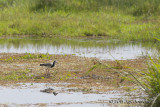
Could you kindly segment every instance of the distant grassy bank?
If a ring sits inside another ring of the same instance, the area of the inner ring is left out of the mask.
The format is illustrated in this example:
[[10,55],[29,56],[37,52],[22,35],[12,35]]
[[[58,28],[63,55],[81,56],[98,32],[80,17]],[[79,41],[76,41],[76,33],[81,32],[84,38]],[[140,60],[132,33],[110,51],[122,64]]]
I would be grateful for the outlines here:
[[145,40],[143,41],[153,40],[154,37],[158,37],[160,34],[160,1],[158,0],[98,0],[41,0],[0,0],[0,36],[7,35],[26,35],[49,36],[75,36],[73,37],[80,36],[105,36],[109,38],[115,39],[126,40]]

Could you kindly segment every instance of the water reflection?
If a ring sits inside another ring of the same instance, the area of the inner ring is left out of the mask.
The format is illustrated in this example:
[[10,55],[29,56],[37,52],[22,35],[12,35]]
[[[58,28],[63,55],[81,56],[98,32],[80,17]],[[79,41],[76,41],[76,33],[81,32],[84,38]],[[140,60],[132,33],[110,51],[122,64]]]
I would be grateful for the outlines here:
[[[77,89],[79,88],[67,88],[63,86],[67,85],[66,83],[62,83],[63,87],[57,87],[56,85],[60,84],[58,83],[50,83],[52,84],[42,83],[21,83],[19,84],[14,85],[16,86],[10,85],[9,87],[5,86],[0,86],[0,96],[4,96],[2,97],[0,97],[0,104],[6,104],[7,106],[16,107],[20,107],[20,103],[21,104],[28,106],[27,104],[28,104],[32,107],[35,105],[41,104],[45,104],[47,107],[50,106],[59,106],[83,107],[81,106],[88,107],[101,107],[99,106],[106,107],[110,107],[112,106],[117,107],[121,105],[121,103],[115,103],[112,101],[117,101],[120,99],[124,101],[126,100],[130,101],[143,101],[143,97],[141,98],[140,99],[139,94],[135,93],[132,95],[134,95],[133,99],[132,96],[126,96],[127,93],[120,91],[112,90],[114,91],[108,91],[104,93],[98,93],[100,94],[92,93],[86,93],[73,91],[69,91],[69,89],[73,89],[72,90]],[[39,91],[47,87],[54,87],[54,91],[55,91],[59,94],[55,96],[54,94],[43,93]],[[129,104],[125,103],[122,104],[128,106],[129,106],[130,102]],[[137,103],[137,106],[139,106],[142,104]],[[146,95],[142,95],[145,97],[145,96],[148,97]]]
[[136,56],[152,55],[153,53],[157,53],[155,49],[151,49],[149,45],[146,47],[142,46],[142,43],[122,43],[118,41],[111,42],[103,39],[93,40],[87,40],[81,39],[77,40],[71,40],[56,38],[45,38],[35,39],[31,38],[25,39],[9,38],[11,39],[0,39],[0,53],[40,53],[59,54],[73,54],[77,56],[88,57],[94,57],[102,59],[107,59],[111,60],[116,59],[118,60],[123,59],[132,59],[138,57]]

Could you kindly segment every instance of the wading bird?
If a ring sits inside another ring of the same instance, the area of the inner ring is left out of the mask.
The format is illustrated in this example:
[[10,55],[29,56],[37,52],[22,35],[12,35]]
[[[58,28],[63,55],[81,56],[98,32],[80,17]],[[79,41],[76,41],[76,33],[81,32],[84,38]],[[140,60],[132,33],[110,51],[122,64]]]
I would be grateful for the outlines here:
[[49,76],[50,76],[49,68],[53,68],[55,65],[56,61],[54,61],[53,64],[49,63],[44,63],[39,65],[42,66],[43,66],[47,67],[46,71],[46,75]]

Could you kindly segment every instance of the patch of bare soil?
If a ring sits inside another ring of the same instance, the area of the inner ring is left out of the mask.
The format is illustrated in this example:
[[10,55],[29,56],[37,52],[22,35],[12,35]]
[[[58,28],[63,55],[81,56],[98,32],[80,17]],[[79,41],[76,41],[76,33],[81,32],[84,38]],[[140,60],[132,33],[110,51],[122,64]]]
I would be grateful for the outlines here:
[[[70,83],[72,84],[66,86],[69,87],[74,87],[79,88],[85,91],[89,91],[94,87],[97,91],[102,92],[109,91],[107,90],[119,89],[124,86],[132,86],[135,84],[127,80],[124,80],[122,77],[123,72],[131,72],[136,75],[135,69],[136,70],[146,70],[147,66],[146,61],[147,63],[147,58],[140,58],[131,60],[115,61],[111,61],[101,60],[94,58],[79,57],[72,55],[50,55],[50,58],[40,58],[42,57],[34,58],[23,58],[22,56],[27,55],[25,54],[0,53],[0,84],[3,85],[8,85],[14,83],[26,83],[30,82],[47,83],[59,83],[61,82]],[[58,62],[55,67],[49,69],[50,75],[48,78],[46,75],[46,68],[39,65],[42,63],[51,63],[55,60]],[[100,65],[100,66],[96,66],[96,65]]]

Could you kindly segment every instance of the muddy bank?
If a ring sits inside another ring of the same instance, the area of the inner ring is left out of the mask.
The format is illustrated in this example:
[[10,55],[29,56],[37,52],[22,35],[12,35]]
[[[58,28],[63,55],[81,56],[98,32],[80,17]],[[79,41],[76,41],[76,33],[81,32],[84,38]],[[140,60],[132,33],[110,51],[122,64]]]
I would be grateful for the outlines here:
[[[122,80],[120,73],[130,71],[134,73],[135,68],[136,69],[141,70],[145,70],[147,65],[146,64],[147,60],[146,58],[142,58],[130,60],[116,61],[111,61],[101,60],[94,58],[79,57],[72,55],[64,55],[32,54],[13,54],[4,53],[0,54],[0,76],[1,74],[0,80],[0,84],[14,83],[21,82],[50,82],[55,83],[62,82],[75,83],[70,85],[70,86],[77,87],[87,87],[85,88],[94,87],[102,87],[100,88],[96,88],[99,90],[104,91],[116,88],[116,89],[125,85],[129,86],[134,85],[133,83],[126,80]],[[51,63],[55,60],[58,62],[55,67],[49,69],[50,75],[50,77],[46,77],[46,68],[40,66],[41,63],[45,63],[49,62]],[[102,64],[107,66],[105,66],[93,67],[98,64]]]

